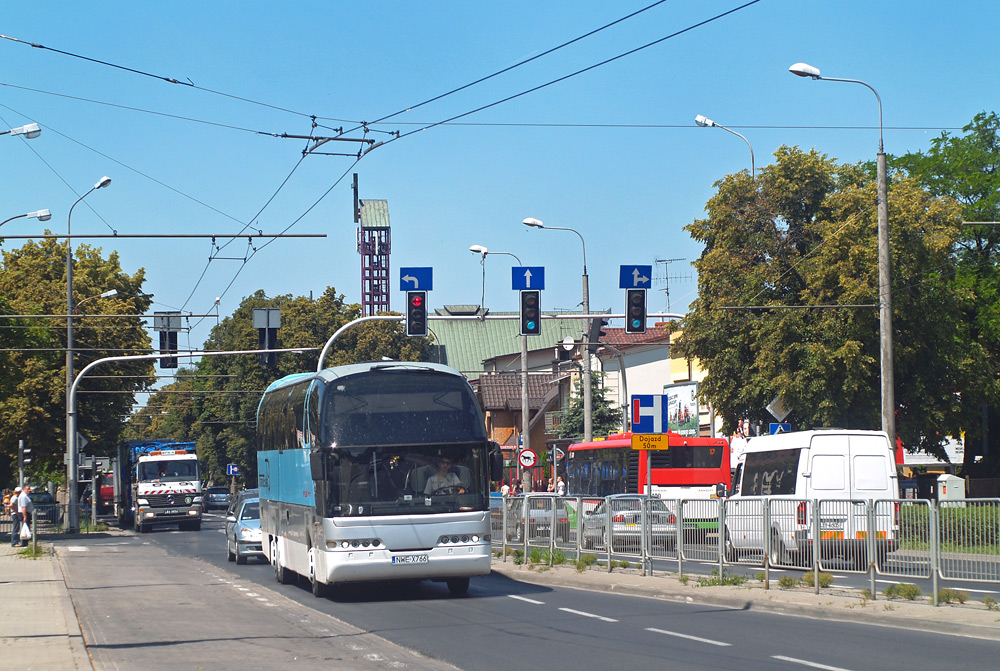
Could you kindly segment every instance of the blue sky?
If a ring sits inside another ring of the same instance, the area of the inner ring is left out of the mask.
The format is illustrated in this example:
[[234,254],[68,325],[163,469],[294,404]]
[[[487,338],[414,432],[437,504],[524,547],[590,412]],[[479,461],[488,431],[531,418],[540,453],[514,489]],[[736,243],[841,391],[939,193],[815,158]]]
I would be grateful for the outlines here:
[[[183,86],[0,38],[0,124],[4,130],[36,120],[45,130],[37,140],[0,136],[0,219],[45,207],[53,212],[50,223],[21,219],[4,226],[7,235],[65,230],[68,208],[104,174],[114,180],[73,212],[73,233],[236,233],[246,224],[267,232],[326,233],[327,239],[282,239],[259,250],[249,262],[210,258],[209,240],[97,240],[92,244],[119,251],[126,272],[144,266],[155,309],[211,313],[218,295],[224,317],[249,293],[307,295],[333,285],[351,301],[360,301],[360,263],[352,214],[351,173],[358,172],[361,198],[388,199],[392,225],[393,290],[402,266],[433,266],[431,305],[480,303],[482,269],[471,244],[516,254],[525,265],[546,267],[543,308],[575,308],[580,302],[580,240],[570,232],[529,230],[520,223],[526,216],[579,231],[586,241],[592,308],[622,312],[625,293],[618,288],[618,266],[682,258],[669,265],[671,309],[682,312],[697,292],[692,263],[701,251],[681,228],[702,214],[716,179],[749,167],[749,149],[737,136],[692,123],[699,113],[744,134],[753,146],[759,168],[781,144],[814,147],[844,161],[872,160],[877,149],[877,106],[873,95],[862,86],[800,79],[786,72],[798,60],[815,65],[827,76],[862,79],[877,89],[884,105],[885,147],[890,155],[924,149],[944,129],[959,129],[979,111],[996,109],[1000,80],[994,50],[1000,7],[984,0],[954,4],[909,0],[765,0],[649,48],[448,124],[408,133],[569,75],[740,6],[740,0],[671,1],[496,78],[379,123],[369,137],[385,141],[394,130],[405,136],[375,149],[354,166],[352,157],[302,156],[303,142],[258,133],[309,135],[312,114],[320,118],[319,136],[385,117],[520,62],[652,4],[652,0],[621,2],[198,2],[89,4],[40,0],[5,9],[0,34],[196,85]],[[495,311],[516,310],[508,256],[496,255],[486,261],[486,306]],[[200,347],[215,319],[195,326],[188,344]],[[649,297],[650,311],[667,308],[662,280]],[[220,256],[244,258],[247,243],[232,243]],[[329,143],[338,151],[357,151],[355,143]],[[400,310],[404,297],[396,291],[391,306]]]

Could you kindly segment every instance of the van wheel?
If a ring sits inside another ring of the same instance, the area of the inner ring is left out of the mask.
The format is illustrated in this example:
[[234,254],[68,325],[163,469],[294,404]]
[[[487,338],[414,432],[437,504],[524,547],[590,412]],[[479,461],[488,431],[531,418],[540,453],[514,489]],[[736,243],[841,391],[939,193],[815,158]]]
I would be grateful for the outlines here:
[[739,561],[739,553],[733,544],[727,528],[725,532],[724,541],[724,555],[726,562],[735,563]]
[[787,553],[784,548],[779,535],[777,531],[773,531],[772,533],[769,551],[769,564],[772,566],[788,564],[788,560]]

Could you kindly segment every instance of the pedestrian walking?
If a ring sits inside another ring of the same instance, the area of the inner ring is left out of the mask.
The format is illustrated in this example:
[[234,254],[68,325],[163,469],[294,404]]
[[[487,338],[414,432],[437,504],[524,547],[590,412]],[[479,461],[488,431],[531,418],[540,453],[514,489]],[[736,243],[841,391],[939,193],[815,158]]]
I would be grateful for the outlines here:
[[566,495],[566,486],[565,482],[562,477],[563,476],[558,476],[556,486],[556,494],[561,497]]
[[[31,521],[34,509],[34,505],[30,498],[31,486],[25,483],[18,499],[18,511],[21,517],[20,521],[23,528],[31,529]],[[20,537],[20,529],[19,531],[19,541],[21,546],[25,548],[28,544],[27,539]]]
[[13,494],[10,497],[6,509],[11,518],[12,524],[11,539],[10,543],[12,548],[20,544],[19,534],[21,518],[18,507],[18,502],[22,487],[16,487]]

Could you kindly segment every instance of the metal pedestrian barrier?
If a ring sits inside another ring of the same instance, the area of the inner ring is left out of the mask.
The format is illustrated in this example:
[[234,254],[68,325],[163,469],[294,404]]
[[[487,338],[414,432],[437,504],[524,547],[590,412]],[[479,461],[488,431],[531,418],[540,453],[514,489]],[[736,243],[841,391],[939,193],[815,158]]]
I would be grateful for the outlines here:
[[729,499],[665,499],[620,495],[603,498],[561,497],[545,494],[508,497],[492,504],[493,544],[521,548],[526,555],[536,548],[553,552],[562,550],[569,556],[590,553],[607,560],[610,568],[612,558],[640,562],[651,570],[653,560],[675,562],[682,573],[684,560],[719,562],[720,572],[727,565],[763,566],[765,572],[774,569],[850,572],[870,575],[873,597],[876,576],[934,580],[940,579],[1000,583],[1000,499],[970,499],[936,502],[919,499],[878,500],[850,499],[811,500],[788,497],[733,497]]

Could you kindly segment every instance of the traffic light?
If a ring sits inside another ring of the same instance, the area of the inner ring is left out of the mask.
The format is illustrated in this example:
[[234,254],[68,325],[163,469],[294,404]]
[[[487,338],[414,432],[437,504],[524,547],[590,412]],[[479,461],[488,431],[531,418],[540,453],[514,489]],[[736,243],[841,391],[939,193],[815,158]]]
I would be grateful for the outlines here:
[[540,335],[541,330],[540,311],[540,291],[536,290],[525,290],[520,292],[520,335]]
[[[258,328],[258,349],[277,349],[277,328]],[[258,355],[260,365],[273,367],[277,365],[277,352],[263,352]]]
[[428,335],[427,312],[427,291],[407,291],[406,330],[406,336],[424,337]]
[[165,369],[178,368],[178,360],[176,356],[171,356],[176,354],[178,350],[178,332],[174,330],[163,330],[159,332],[159,345],[160,353],[164,356],[159,359],[159,365],[161,369]]
[[626,308],[625,333],[646,333],[646,289],[627,289]]
[[22,471],[27,464],[31,463],[32,459],[30,455],[31,451],[31,447],[26,447],[23,445],[23,441],[20,442],[19,457],[19,470]]
[[609,321],[606,319],[592,319],[588,333],[588,349],[591,353],[596,352],[600,345],[600,340],[602,336],[606,335],[606,332],[602,329],[608,325]]

